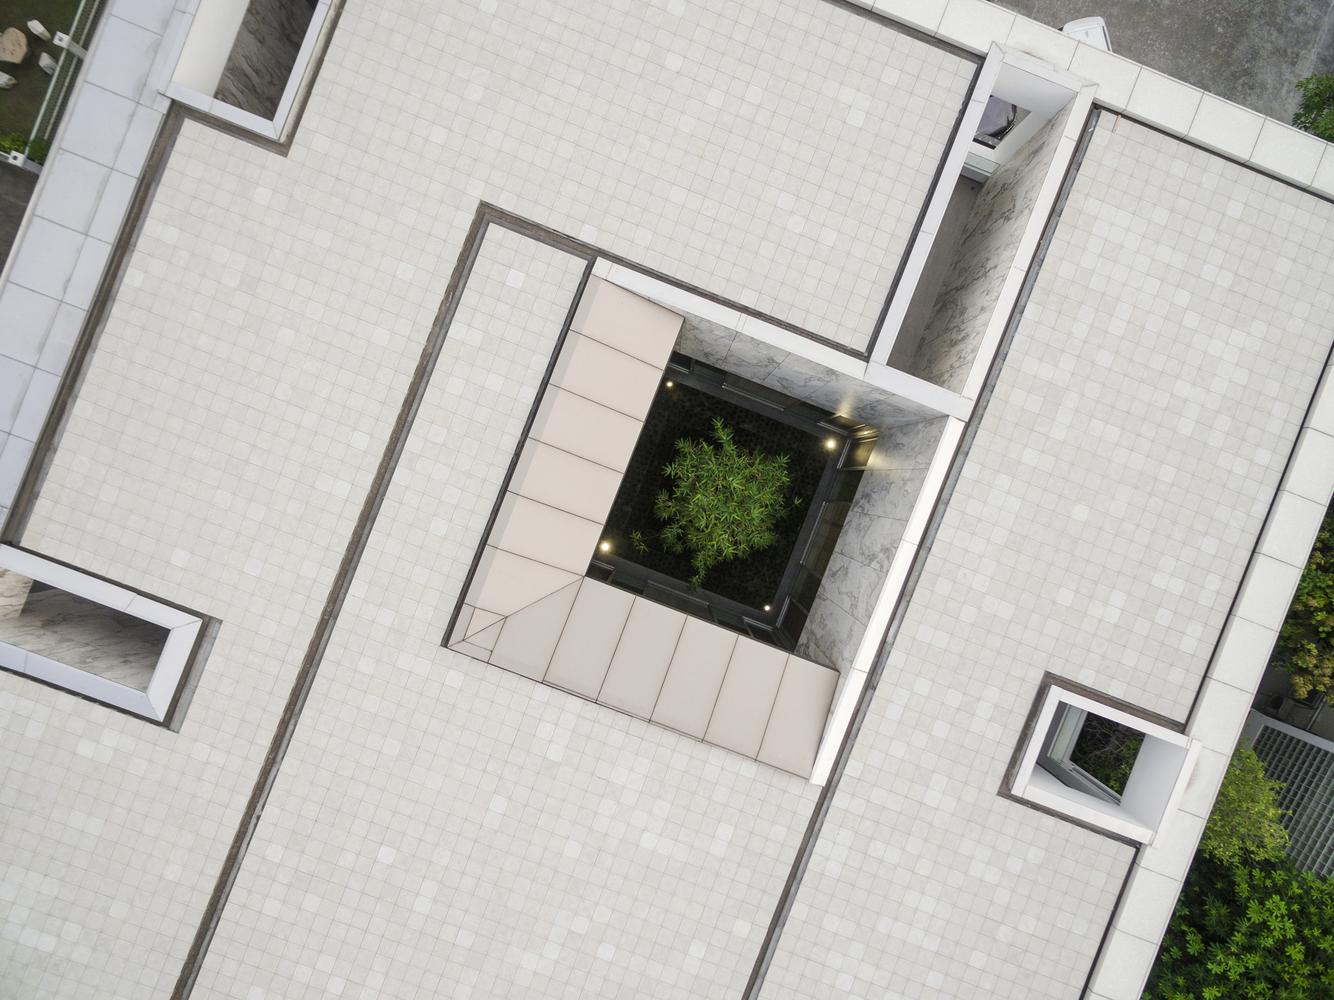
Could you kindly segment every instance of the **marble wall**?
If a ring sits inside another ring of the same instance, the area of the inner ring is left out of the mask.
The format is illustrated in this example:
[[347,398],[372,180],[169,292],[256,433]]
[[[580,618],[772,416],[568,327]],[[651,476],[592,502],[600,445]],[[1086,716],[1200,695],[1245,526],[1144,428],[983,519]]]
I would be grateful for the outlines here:
[[796,354],[790,353],[733,329],[687,313],[674,350],[798,399],[874,426],[882,430],[935,417],[935,412],[914,401],[897,396],[871,384]]
[[850,668],[918,496],[945,423],[944,417],[893,428],[881,434],[869,469],[864,473],[796,650],[799,656],[845,671]]
[[0,641],[142,691],[146,690],[167,638],[166,629],[95,602],[34,581],[15,572],[0,569]]
[[265,119],[275,116],[315,8],[315,0],[251,0],[226,63],[214,97]]
[[[972,210],[960,237],[951,269],[935,299],[933,309],[909,357],[897,349],[892,354],[896,367],[956,392],[964,385],[1003,285],[1015,261],[1015,253],[1053,159],[1069,113],[1067,109],[1057,114],[986,181],[972,202]],[[914,338],[906,325],[901,336]]]

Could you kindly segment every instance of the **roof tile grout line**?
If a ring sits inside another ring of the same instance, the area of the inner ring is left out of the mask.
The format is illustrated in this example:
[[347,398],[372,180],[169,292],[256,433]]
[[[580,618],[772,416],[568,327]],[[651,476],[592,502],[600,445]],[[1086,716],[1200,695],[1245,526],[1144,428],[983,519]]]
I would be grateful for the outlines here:
[[[597,695],[591,698],[586,699],[598,704],[602,704],[599,700],[602,688],[605,684],[606,677],[610,670],[611,663],[614,658],[616,650],[619,646],[624,637],[625,631],[628,626],[629,617],[634,605],[633,595],[631,595],[632,598],[629,609],[626,613],[626,618],[621,624],[616,643],[613,647],[612,653],[608,660],[606,669],[603,674],[602,679],[599,683],[599,687]],[[603,707],[611,708],[613,707],[604,705]],[[602,581],[592,581],[600,583]],[[562,688],[561,690],[566,690]],[[563,629],[562,636],[563,638]],[[554,652],[553,657],[554,660]]]
[[[613,344],[608,343],[603,339],[584,330],[575,329],[572,325],[570,332],[598,344],[603,347],[627,358],[654,371],[660,371],[654,365],[643,358],[637,356]],[[675,315],[679,315],[676,310],[654,302],[654,304]],[[618,288],[623,287],[605,279],[599,279]]]
[[[773,714],[782,683],[790,666],[790,660],[794,654],[789,653],[785,656],[783,667],[779,675],[779,681],[775,688],[774,697],[767,712],[765,724],[761,734],[760,748],[757,753],[763,748],[764,741],[768,734],[768,730],[773,718]],[[829,715],[827,711],[826,720],[827,725]]]
[[489,225],[488,213],[480,207],[475,215],[441,303],[383,453],[303,661],[295,679],[233,839],[170,997],[174,1000],[190,998],[262,814],[306,704],[325,651],[406,442]]
[[[554,371],[553,378],[549,384],[571,395],[584,400],[587,402],[603,407],[619,415],[633,420],[642,427],[644,421],[644,417],[639,417],[620,409],[608,403],[593,399],[574,390],[554,380]],[[563,344],[560,352],[558,352],[557,357],[563,352],[564,346]],[[576,336],[586,336],[581,334],[576,333]],[[601,341],[593,341],[601,345]],[[623,355],[629,359],[629,355]],[[644,365],[652,370],[650,366]],[[644,364],[641,360],[639,364]],[[639,359],[631,359],[636,361]]]
[[933,506],[927,527],[916,549],[903,589],[883,634],[872,665],[827,780],[820,793],[792,867],[780,895],[748,981],[742,992],[742,1000],[758,1000],[777,946],[849,758],[885,668],[888,648],[903,618],[924,567],[937,531],[985,412],[1043,262],[1098,121],[1100,110],[1092,107],[1082,127],[1080,138],[1064,175],[1057,200],[1049,212],[1018,299],[1013,306],[974,409],[956,449],[944,485]]

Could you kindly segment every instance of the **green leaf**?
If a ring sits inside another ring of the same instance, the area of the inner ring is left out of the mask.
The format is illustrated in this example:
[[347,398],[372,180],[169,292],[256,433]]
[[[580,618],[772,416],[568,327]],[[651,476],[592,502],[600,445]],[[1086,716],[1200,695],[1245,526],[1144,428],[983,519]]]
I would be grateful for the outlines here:
[[774,543],[774,527],[789,507],[785,494],[790,483],[786,456],[755,455],[735,446],[733,429],[716,417],[712,425],[713,443],[682,438],[675,443],[676,459],[664,467],[664,475],[672,481],[672,489],[658,493],[654,507],[656,516],[666,524],[659,537],[670,551],[690,550],[696,572],[690,583],[696,589],[702,585],[706,571],[721,562],[744,557]]

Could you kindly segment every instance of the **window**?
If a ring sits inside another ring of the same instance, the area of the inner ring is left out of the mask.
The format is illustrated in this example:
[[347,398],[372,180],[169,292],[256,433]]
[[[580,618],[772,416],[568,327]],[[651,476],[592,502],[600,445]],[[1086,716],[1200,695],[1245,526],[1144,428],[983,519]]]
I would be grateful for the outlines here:
[[157,722],[167,722],[190,661],[195,657],[203,629],[203,618],[29,552],[9,546],[0,546],[0,668],[26,675]]
[[1125,839],[1149,843],[1163,825],[1188,778],[1198,747],[1182,734],[1095,698],[1050,683],[1039,697],[1034,724],[1030,728],[1009,789],[1014,796]]

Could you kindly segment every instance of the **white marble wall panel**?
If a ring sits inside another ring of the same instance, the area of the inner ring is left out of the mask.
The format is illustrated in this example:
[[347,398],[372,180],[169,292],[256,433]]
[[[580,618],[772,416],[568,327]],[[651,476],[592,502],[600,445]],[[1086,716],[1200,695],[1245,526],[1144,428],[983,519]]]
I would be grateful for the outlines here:
[[880,428],[888,428],[935,417],[938,412],[881,388],[867,381],[766,343],[736,330],[688,313],[676,344],[677,351],[788,395]]
[[1016,253],[1032,215],[1067,122],[1068,110],[1058,113],[986,181],[971,202],[949,273],[945,277],[929,315],[920,331],[905,328],[899,335],[908,341],[902,345],[896,340],[891,362],[907,372],[954,391],[962,390],[976,357],[1001,292],[1014,266],[1028,263],[1016,260]]
[[315,0],[249,0],[213,97],[265,119],[272,119],[278,110],[315,8]]
[[800,655],[840,671],[850,670],[919,494],[944,427],[944,418],[901,426],[882,434],[877,442],[870,468],[863,475],[796,650]]

